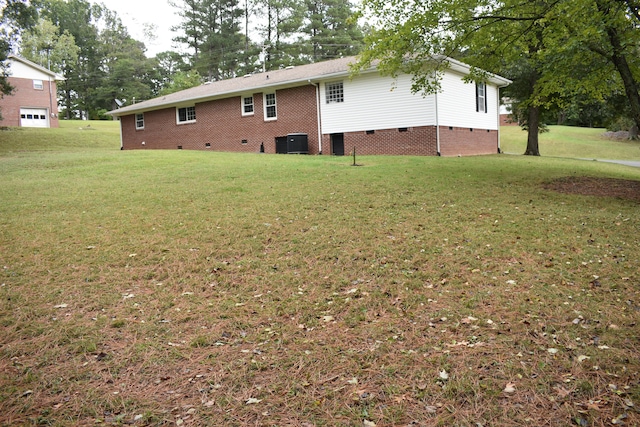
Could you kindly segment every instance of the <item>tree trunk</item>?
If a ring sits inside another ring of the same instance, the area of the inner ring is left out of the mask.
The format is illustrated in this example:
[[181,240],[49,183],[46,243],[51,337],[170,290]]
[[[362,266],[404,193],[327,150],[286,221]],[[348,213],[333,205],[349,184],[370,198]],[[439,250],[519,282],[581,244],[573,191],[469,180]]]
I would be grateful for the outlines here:
[[[640,94],[638,86],[624,52],[624,47],[617,29],[612,26],[607,26],[606,29],[608,37],[612,47],[612,52],[609,58],[615,67],[621,77],[631,112],[631,117],[635,124],[635,133],[633,128],[630,133],[630,138],[637,139],[637,129],[640,128]],[[603,6],[599,3],[597,3],[599,10],[603,11]],[[633,12],[632,4],[628,3],[629,7]]]
[[538,106],[529,106],[528,111],[528,132],[527,147],[524,155],[540,156],[538,143],[539,139],[540,109]]
[[640,128],[640,94],[638,90],[638,86],[635,80],[632,72],[624,55],[614,54],[612,57],[613,62],[622,80],[631,111],[632,119],[634,122],[636,131],[630,133],[631,139],[637,139],[637,129]]

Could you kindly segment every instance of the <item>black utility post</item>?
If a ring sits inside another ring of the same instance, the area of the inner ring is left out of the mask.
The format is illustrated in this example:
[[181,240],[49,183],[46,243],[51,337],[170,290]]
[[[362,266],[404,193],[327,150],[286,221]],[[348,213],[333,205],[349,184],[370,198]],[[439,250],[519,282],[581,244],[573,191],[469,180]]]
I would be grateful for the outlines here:
[[353,165],[351,166],[357,166],[356,161],[356,149],[354,145],[353,152]]

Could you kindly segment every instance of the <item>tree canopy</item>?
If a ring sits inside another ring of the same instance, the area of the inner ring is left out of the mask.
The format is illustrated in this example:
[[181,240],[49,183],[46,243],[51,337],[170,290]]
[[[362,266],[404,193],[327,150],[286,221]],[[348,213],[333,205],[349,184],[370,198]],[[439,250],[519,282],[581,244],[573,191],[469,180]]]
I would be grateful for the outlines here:
[[[180,51],[163,52],[149,59],[144,44],[131,36],[118,15],[102,3],[93,3],[87,0],[0,0],[0,88],[3,94],[10,92],[5,67],[8,53],[15,52],[65,77],[58,86],[62,114],[67,118],[103,118],[105,112],[123,105],[211,81],[252,73],[263,68],[274,69],[357,53],[362,44],[363,34],[356,22],[349,19],[355,8],[348,2],[333,0],[173,0],[179,22],[173,28]],[[150,31],[153,25],[146,25],[146,32]]]

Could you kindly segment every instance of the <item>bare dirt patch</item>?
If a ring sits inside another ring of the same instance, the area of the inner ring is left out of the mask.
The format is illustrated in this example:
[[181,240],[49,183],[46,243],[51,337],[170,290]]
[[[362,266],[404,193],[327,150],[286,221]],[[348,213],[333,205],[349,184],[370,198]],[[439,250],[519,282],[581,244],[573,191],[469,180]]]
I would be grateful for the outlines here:
[[605,197],[612,197],[634,201],[640,203],[640,181],[626,180],[622,179],[587,177],[563,177],[545,184],[544,188],[566,194],[575,194]]

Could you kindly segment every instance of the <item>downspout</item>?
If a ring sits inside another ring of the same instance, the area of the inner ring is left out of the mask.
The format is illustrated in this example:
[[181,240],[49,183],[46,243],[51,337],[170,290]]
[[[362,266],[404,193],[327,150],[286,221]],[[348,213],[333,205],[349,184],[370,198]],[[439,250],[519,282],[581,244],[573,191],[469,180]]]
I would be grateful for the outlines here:
[[498,137],[497,144],[497,150],[498,154],[501,154],[501,127],[500,106],[500,86],[496,86],[497,96],[497,139]]
[[434,96],[435,98],[435,112],[436,134],[437,156],[441,156],[440,141],[440,129],[439,122],[438,93],[436,92]]
[[120,138],[121,146],[120,150],[124,150],[123,137],[122,121],[120,116],[118,116],[117,119],[119,121],[120,125]]
[[53,112],[53,103],[52,86],[51,77],[49,74],[48,78],[49,90],[49,94],[50,108],[48,118],[49,126],[47,127],[51,127],[51,119],[54,113]]
[[318,132],[318,154],[321,155],[322,153],[322,137],[321,116],[321,112],[320,87],[320,83],[314,83],[310,80],[308,80],[309,84],[313,85],[315,87],[316,91],[317,124]]

